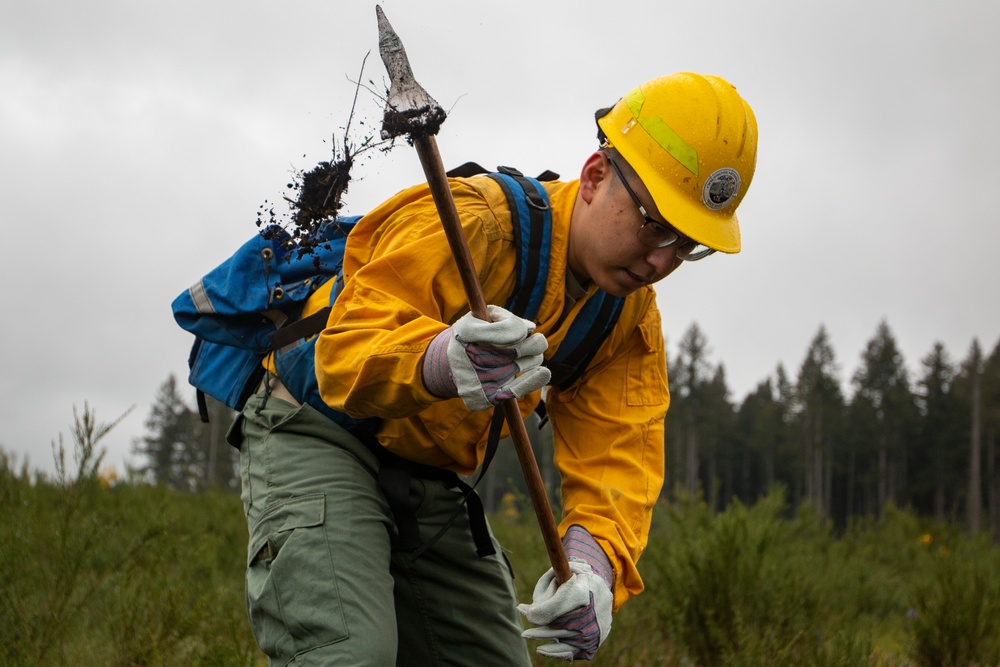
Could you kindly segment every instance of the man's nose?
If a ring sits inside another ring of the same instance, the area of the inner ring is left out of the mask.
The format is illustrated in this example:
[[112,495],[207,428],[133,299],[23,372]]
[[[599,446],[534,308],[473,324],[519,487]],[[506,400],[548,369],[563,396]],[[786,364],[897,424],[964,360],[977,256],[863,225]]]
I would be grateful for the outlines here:
[[677,256],[678,243],[669,246],[651,249],[647,254],[646,259],[647,263],[652,267],[656,274],[657,278],[662,278],[669,274],[680,262]]

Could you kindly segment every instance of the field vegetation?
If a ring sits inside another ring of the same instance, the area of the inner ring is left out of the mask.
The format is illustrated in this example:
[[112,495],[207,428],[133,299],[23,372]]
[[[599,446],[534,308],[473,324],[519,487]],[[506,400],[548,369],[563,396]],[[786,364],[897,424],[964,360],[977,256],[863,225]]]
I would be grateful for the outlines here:
[[[987,533],[973,534],[890,505],[876,518],[859,519],[840,529],[805,502],[794,511],[778,486],[748,506],[736,500],[719,513],[694,496],[664,500],[657,509],[649,545],[640,565],[648,589],[615,616],[613,631],[592,665],[736,666],[997,666],[1000,660],[1000,552]],[[0,581],[0,664],[7,666],[237,666],[266,664],[249,633],[243,601],[246,530],[238,495],[232,491],[186,491],[134,481],[115,481],[102,470],[99,440],[113,425],[98,424],[88,408],[74,423],[70,462],[61,440],[55,448],[58,475],[42,479],[0,454]],[[532,513],[517,494],[508,492],[491,520],[514,565],[521,598],[527,600],[536,577],[548,566]]]

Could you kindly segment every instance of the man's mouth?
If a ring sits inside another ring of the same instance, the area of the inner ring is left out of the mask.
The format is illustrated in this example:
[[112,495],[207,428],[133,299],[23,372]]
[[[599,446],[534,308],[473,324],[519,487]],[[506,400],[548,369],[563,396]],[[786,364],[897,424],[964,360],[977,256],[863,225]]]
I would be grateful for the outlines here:
[[629,277],[631,281],[635,282],[637,285],[642,286],[649,284],[650,280],[646,278],[632,272],[624,268],[624,273]]

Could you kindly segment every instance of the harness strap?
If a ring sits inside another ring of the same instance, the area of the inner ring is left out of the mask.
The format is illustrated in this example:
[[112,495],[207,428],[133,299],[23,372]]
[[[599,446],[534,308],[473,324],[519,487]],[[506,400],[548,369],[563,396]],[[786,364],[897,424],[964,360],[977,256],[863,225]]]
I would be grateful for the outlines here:
[[465,504],[470,521],[470,527],[479,557],[486,557],[496,553],[491,540],[482,501],[475,490],[485,474],[497,450],[504,419],[502,409],[496,406],[493,413],[487,442],[487,446],[477,479],[471,487],[455,475],[456,484],[464,493],[462,502],[449,519],[430,539],[416,550],[411,558],[415,560],[439,539],[451,526]]
[[614,329],[623,309],[625,299],[613,296],[601,291],[592,296],[572,324],[566,337],[554,356],[546,364],[552,373],[552,384],[563,390],[571,386],[584,373],[600,347]]
[[[497,173],[489,174],[500,186],[507,200],[512,218],[512,230],[516,249],[515,262],[515,286],[506,308],[524,319],[535,320],[544,298],[549,269],[551,233],[550,211],[545,192],[514,168],[500,166]],[[515,187],[523,191],[524,196],[515,196]]]
[[[484,459],[480,467],[480,472],[474,484],[469,485],[452,471],[413,462],[391,453],[373,438],[362,438],[364,442],[380,461],[380,468],[377,480],[378,485],[385,495],[394,517],[398,533],[397,547],[402,551],[413,551],[412,560],[416,559],[437,542],[452,525],[463,509],[468,513],[470,528],[478,557],[486,557],[496,553],[490,535],[482,501],[475,489],[483,477],[497,450],[503,423],[503,412],[496,408],[492,418]],[[409,493],[410,483],[414,477],[444,482],[450,488],[459,488],[463,493],[462,501],[442,527],[429,540],[421,541],[415,506],[410,502]]]
[[324,329],[328,320],[332,307],[328,306],[304,318],[295,321],[269,334],[268,339],[274,350],[280,349],[316,334]]

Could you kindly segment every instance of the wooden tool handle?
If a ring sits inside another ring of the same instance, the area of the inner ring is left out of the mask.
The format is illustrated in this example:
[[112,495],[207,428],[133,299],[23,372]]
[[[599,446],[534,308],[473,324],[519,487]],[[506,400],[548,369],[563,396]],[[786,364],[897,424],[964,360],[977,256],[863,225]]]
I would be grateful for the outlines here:
[[[442,108],[414,79],[403,45],[380,7],[375,6],[379,28],[379,49],[391,81],[382,128],[383,139],[405,135],[409,137],[416,149],[460,274],[472,314],[481,320],[490,321],[487,306],[460,220],[434,136],[446,116]],[[504,413],[557,581],[560,585],[570,578],[571,573],[516,399],[508,399],[502,403]]]
[[[433,135],[413,136],[413,141],[454,256],[473,315],[480,319],[489,321],[487,307],[474,263],[462,227],[436,142]],[[558,583],[562,584],[572,576],[546,492],[517,401],[512,398],[504,401],[502,407],[549,557]]]

